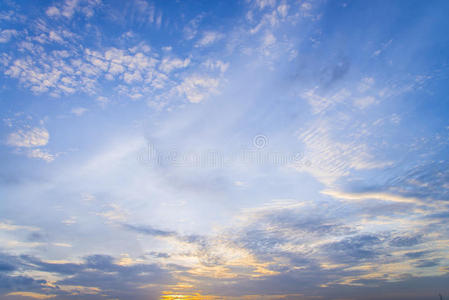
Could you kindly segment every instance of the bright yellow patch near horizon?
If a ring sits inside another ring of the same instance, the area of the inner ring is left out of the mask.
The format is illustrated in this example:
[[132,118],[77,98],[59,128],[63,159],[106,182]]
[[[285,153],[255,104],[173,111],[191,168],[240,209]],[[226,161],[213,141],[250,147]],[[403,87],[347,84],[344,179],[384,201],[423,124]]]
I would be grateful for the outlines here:
[[37,293],[31,292],[10,292],[12,293],[8,293],[7,296],[19,296],[31,298],[36,299],[46,299],[56,297],[56,295],[49,294],[49,295]]

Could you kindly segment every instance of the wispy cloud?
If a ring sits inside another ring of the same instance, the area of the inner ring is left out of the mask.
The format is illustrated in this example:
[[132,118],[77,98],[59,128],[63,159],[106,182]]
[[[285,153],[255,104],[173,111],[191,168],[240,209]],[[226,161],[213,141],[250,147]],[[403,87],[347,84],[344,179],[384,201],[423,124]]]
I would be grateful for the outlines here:
[[217,32],[213,32],[209,31],[208,32],[204,32],[202,36],[198,42],[197,41],[196,47],[203,47],[208,46],[214,43],[223,38],[223,35]]

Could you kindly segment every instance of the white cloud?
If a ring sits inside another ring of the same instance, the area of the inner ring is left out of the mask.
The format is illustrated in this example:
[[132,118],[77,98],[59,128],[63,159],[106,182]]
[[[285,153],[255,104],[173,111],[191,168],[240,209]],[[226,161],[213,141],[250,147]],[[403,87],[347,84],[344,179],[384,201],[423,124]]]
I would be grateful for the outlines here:
[[72,247],[72,245],[67,243],[53,243],[54,246],[68,248]]
[[69,218],[62,221],[63,224],[68,225],[72,225],[77,223],[77,218],[73,216]]
[[197,16],[188,23],[184,28],[184,31],[183,29],[185,39],[189,40],[193,39],[196,35],[198,30],[199,22],[200,22],[202,18],[201,16]]
[[[5,74],[13,78],[17,78],[26,87],[37,94],[47,92],[57,98],[62,94],[72,94],[76,92],[83,92],[94,95],[98,92],[101,79],[122,81],[127,85],[131,85],[138,90],[131,94],[149,94],[149,88],[152,84],[152,80],[162,80],[160,73],[156,68],[158,61],[155,54],[145,54],[141,52],[132,53],[126,50],[111,48],[104,52],[93,51],[88,49],[80,53],[75,53],[64,50],[47,53],[33,53],[25,58],[16,59],[6,70]],[[139,44],[135,50],[146,48]],[[173,68],[178,67],[175,63],[166,68]],[[183,60],[182,65],[186,65],[191,61]],[[72,59],[66,59],[67,53]],[[159,87],[162,82],[158,82]]]
[[276,3],[276,0],[255,0],[255,2],[256,6],[260,9],[264,9],[266,7],[274,7]]
[[132,94],[128,94],[129,97],[134,100],[144,97],[143,96],[141,93],[134,93]]
[[[376,161],[370,153],[367,145],[356,140],[350,142],[346,141],[335,141],[332,137],[329,123],[321,120],[314,123],[311,127],[300,134],[299,138],[305,146],[305,159],[291,165],[294,168],[299,171],[308,172],[325,184],[332,185],[338,178],[349,175],[351,170],[358,170],[382,168],[391,165],[391,162],[382,162]],[[306,160],[310,163],[307,165],[303,164]]]
[[394,40],[391,40],[387,41],[388,42],[382,44],[381,47],[373,52],[372,57],[374,57],[378,56],[383,52],[390,46],[393,41]]
[[82,193],[81,196],[82,200],[88,202],[94,201],[96,199],[95,196],[89,193]]
[[23,148],[35,148],[33,149],[28,149],[23,152],[21,150],[19,153],[25,154],[27,157],[41,159],[47,162],[50,162],[54,160],[56,156],[44,150],[34,147],[41,147],[47,145],[50,137],[48,131],[44,128],[40,128],[36,127],[28,130],[18,130],[10,134],[7,139],[7,145],[11,146]]
[[129,84],[136,81],[142,81],[142,77],[139,71],[137,70],[136,69],[133,73],[129,72],[124,73],[123,77],[125,82]]
[[374,97],[370,96],[365,96],[367,97],[358,98],[353,101],[354,105],[360,109],[364,109],[373,104],[376,103],[376,99]]
[[160,28],[162,21],[162,13],[159,13],[156,19],[155,25],[156,23],[157,28]]
[[243,187],[247,185],[245,182],[241,181],[236,181],[235,180],[234,185],[239,187]]
[[27,152],[27,156],[30,158],[36,158],[41,159],[47,162],[51,162],[55,159],[55,155],[51,154],[44,150],[38,149],[32,149]]
[[82,115],[89,110],[85,109],[87,108],[81,107],[76,107],[78,108],[73,108],[71,111],[71,113],[77,116],[81,116]]
[[331,96],[321,96],[316,93],[317,89],[316,88],[305,91],[302,95],[301,94],[302,98],[306,99],[312,109],[312,113],[315,114],[321,113],[332,107],[332,106],[345,100],[351,96],[351,94],[347,89],[342,89],[337,92]]
[[303,2],[305,3],[302,3],[301,8],[303,11],[307,11],[312,9],[312,7],[311,3],[307,2]]
[[183,68],[187,67],[190,63],[190,59],[188,58],[187,58],[183,60],[176,58],[172,59],[168,58],[164,58],[160,64],[159,67],[160,70],[166,73],[170,73],[172,70],[176,69]]
[[25,131],[23,130],[19,130],[9,135],[7,140],[7,144],[11,146],[22,147],[35,147],[44,146],[48,143],[49,139],[49,135],[48,131],[44,128],[34,128]]
[[263,41],[263,45],[264,47],[268,47],[272,45],[276,42],[276,39],[274,35],[270,32],[269,32],[264,36]]
[[114,203],[108,205],[112,208],[111,209],[104,212],[98,213],[96,214],[106,219],[107,221],[112,222],[121,222],[126,221],[127,217],[126,219],[127,214],[120,206]]
[[94,8],[102,2],[99,0],[65,0],[64,3],[60,2],[55,6],[50,6],[46,11],[47,16],[52,17],[58,17],[63,16],[69,19],[71,19],[76,12],[80,12],[89,18],[93,16],[94,12]]
[[375,81],[374,78],[370,77],[366,77],[364,78],[363,78],[358,87],[358,90],[361,92],[365,92],[371,88],[374,84]]
[[77,0],[66,0],[64,5],[62,9],[62,15],[68,18],[71,18],[73,15],[77,6],[79,1]]
[[226,63],[220,60],[213,61],[213,60],[208,59],[204,64],[207,68],[211,70],[215,70],[217,69],[222,73],[226,72],[229,66],[229,63]]
[[268,13],[264,14],[261,20],[260,21],[254,28],[250,29],[250,34],[254,34],[260,31],[262,28],[267,27],[268,30],[272,30],[279,22],[278,12],[275,10],[273,10]]
[[391,115],[390,120],[391,122],[395,124],[399,124],[401,121],[401,117],[398,115],[394,113],[394,114]]
[[13,224],[9,222],[1,222],[0,220],[0,230],[10,231],[21,230],[33,231],[37,231],[40,229],[38,228],[29,226],[17,225]]
[[82,294],[87,295],[95,295],[100,293],[101,291],[101,289],[96,287],[80,286],[64,285],[58,285],[59,288],[63,291],[68,292],[72,295],[78,295]]
[[375,199],[385,201],[402,203],[419,204],[417,205],[425,204],[420,199],[413,197],[407,197],[385,193],[378,192],[376,193],[348,193],[337,191],[329,190],[325,190],[320,193],[331,196],[337,198],[352,201],[359,201],[364,200]]
[[217,32],[209,31],[208,31],[204,33],[201,39],[199,40],[195,46],[198,47],[203,47],[208,46],[223,38],[223,35]]
[[211,94],[217,92],[217,88],[219,84],[219,80],[214,78],[196,75],[193,75],[186,78],[177,88],[179,93],[185,95],[188,100],[192,103],[198,103]]
[[104,107],[109,103],[109,99],[105,98],[107,97],[102,96],[98,96],[96,99],[97,103],[102,107]]
[[49,7],[46,11],[46,14],[50,17],[58,16],[60,15],[60,11],[57,7],[51,6],[53,7]]
[[284,18],[287,16],[288,12],[288,5],[284,3],[280,5],[277,8],[277,10],[280,16]]
[[18,32],[15,30],[11,29],[7,29],[0,32],[0,43],[6,43],[10,41],[11,37],[18,35]]

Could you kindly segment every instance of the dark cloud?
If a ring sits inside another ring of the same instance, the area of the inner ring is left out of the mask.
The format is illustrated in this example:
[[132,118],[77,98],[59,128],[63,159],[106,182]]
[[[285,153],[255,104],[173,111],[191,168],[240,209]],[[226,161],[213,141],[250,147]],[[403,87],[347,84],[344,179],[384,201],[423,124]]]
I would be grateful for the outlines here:
[[173,236],[177,236],[177,233],[173,231],[166,231],[158,229],[153,228],[149,226],[142,226],[127,224],[123,224],[124,228],[139,233],[152,236],[160,236],[164,237]]
[[81,264],[67,263],[48,263],[31,256],[23,255],[19,257],[22,259],[24,265],[40,271],[70,275],[75,274],[85,269],[85,266]]
[[170,254],[162,252],[156,252],[152,251],[147,254],[148,255],[158,258],[169,258],[170,256]]
[[396,247],[410,247],[418,244],[422,242],[421,240],[421,236],[399,236],[394,238],[390,241],[390,245]]
[[15,266],[12,265],[6,262],[4,262],[0,261],[0,272],[7,272],[14,271],[16,269]]
[[412,259],[419,258],[427,254],[431,253],[431,251],[418,251],[416,252],[409,252],[405,254],[408,257]]
[[425,268],[434,267],[439,265],[439,259],[436,259],[432,260],[419,260],[416,265],[419,268]]
[[431,214],[426,218],[433,219],[448,219],[449,217],[449,212],[440,212],[438,213]]
[[[56,299],[62,299],[71,298],[71,294],[66,292],[59,287],[61,285],[70,285],[92,287],[97,287],[101,289],[103,294],[114,298],[137,299],[157,299],[160,292],[159,288],[155,287],[153,289],[139,288],[151,283],[158,284],[173,284],[174,282],[169,270],[155,264],[145,264],[121,265],[117,264],[112,256],[104,255],[93,255],[85,257],[83,262],[78,264],[70,263],[49,263],[32,256],[25,255],[17,256],[4,254],[0,254],[0,291],[6,292],[17,291],[29,291],[39,293],[49,293],[57,295]],[[46,280],[36,280],[30,277],[24,276],[20,276],[2,275],[16,270],[25,271],[32,271],[34,270],[46,273],[59,274],[67,277],[56,282],[53,288],[45,285]],[[9,259],[10,263],[4,262],[5,257]],[[176,270],[176,266],[174,265],[169,268]],[[98,298],[99,295],[91,297]]]
[[[434,200],[449,200],[449,190],[446,183],[449,182],[449,163],[445,161],[438,161],[440,162],[419,163],[404,170],[399,168],[393,169],[388,168],[384,170],[385,172],[381,178],[377,179],[378,183],[375,185],[367,185],[367,182],[372,182],[363,178],[356,181],[346,183],[346,189],[351,192],[388,192],[401,195],[401,196],[418,198],[424,201],[432,202]],[[368,177],[373,174],[367,173]]]
[[27,236],[27,240],[33,242],[46,240],[46,236],[44,234],[37,232],[32,232]]
[[341,57],[331,66],[329,66],[324,69],[321,79],[324,85],[324,87],[329,87],[335,83],[336,82],[342,79],[348,72],[350,68],[350,61],[345,57]]
[[335,260],[340,261],[349,261],[358,260],[373,259],[378,256],[382,253],[382,240],[378,237],[374,235],[359,235],[352,237],[346,238],[341,241],[328,244],[324,246],[325,251],[329,253]]
[[0,291],[8,292],[12,291],[29,290],[39,289],[47,282],[44,280],[36,280],[30,277],[24,276],[14,276],[4,275],[0,273]]
[[207,240],[204,236],[198,235],[182,235],[175,231],[169,231],[157,229],[147,225],[137,225],[123,224],[123,227],[128,230],[142,234],[150,236],[161,237],[172,237],[180,241],[187,242],[187,243],[196,244],[200,246],[206,246]]

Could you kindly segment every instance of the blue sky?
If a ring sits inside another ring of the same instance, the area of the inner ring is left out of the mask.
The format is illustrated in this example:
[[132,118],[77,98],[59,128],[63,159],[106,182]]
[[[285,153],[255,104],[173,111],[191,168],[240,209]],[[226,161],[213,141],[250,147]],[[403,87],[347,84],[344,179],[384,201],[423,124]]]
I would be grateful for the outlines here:
[[438,299],[438,293],[449,298],[449,203],[448,139],[449,1],[320,1],[298,0],[186,1],[114,1],[98,0],[20,1],[1,0],[0,5],[0,299],[430,299]]

